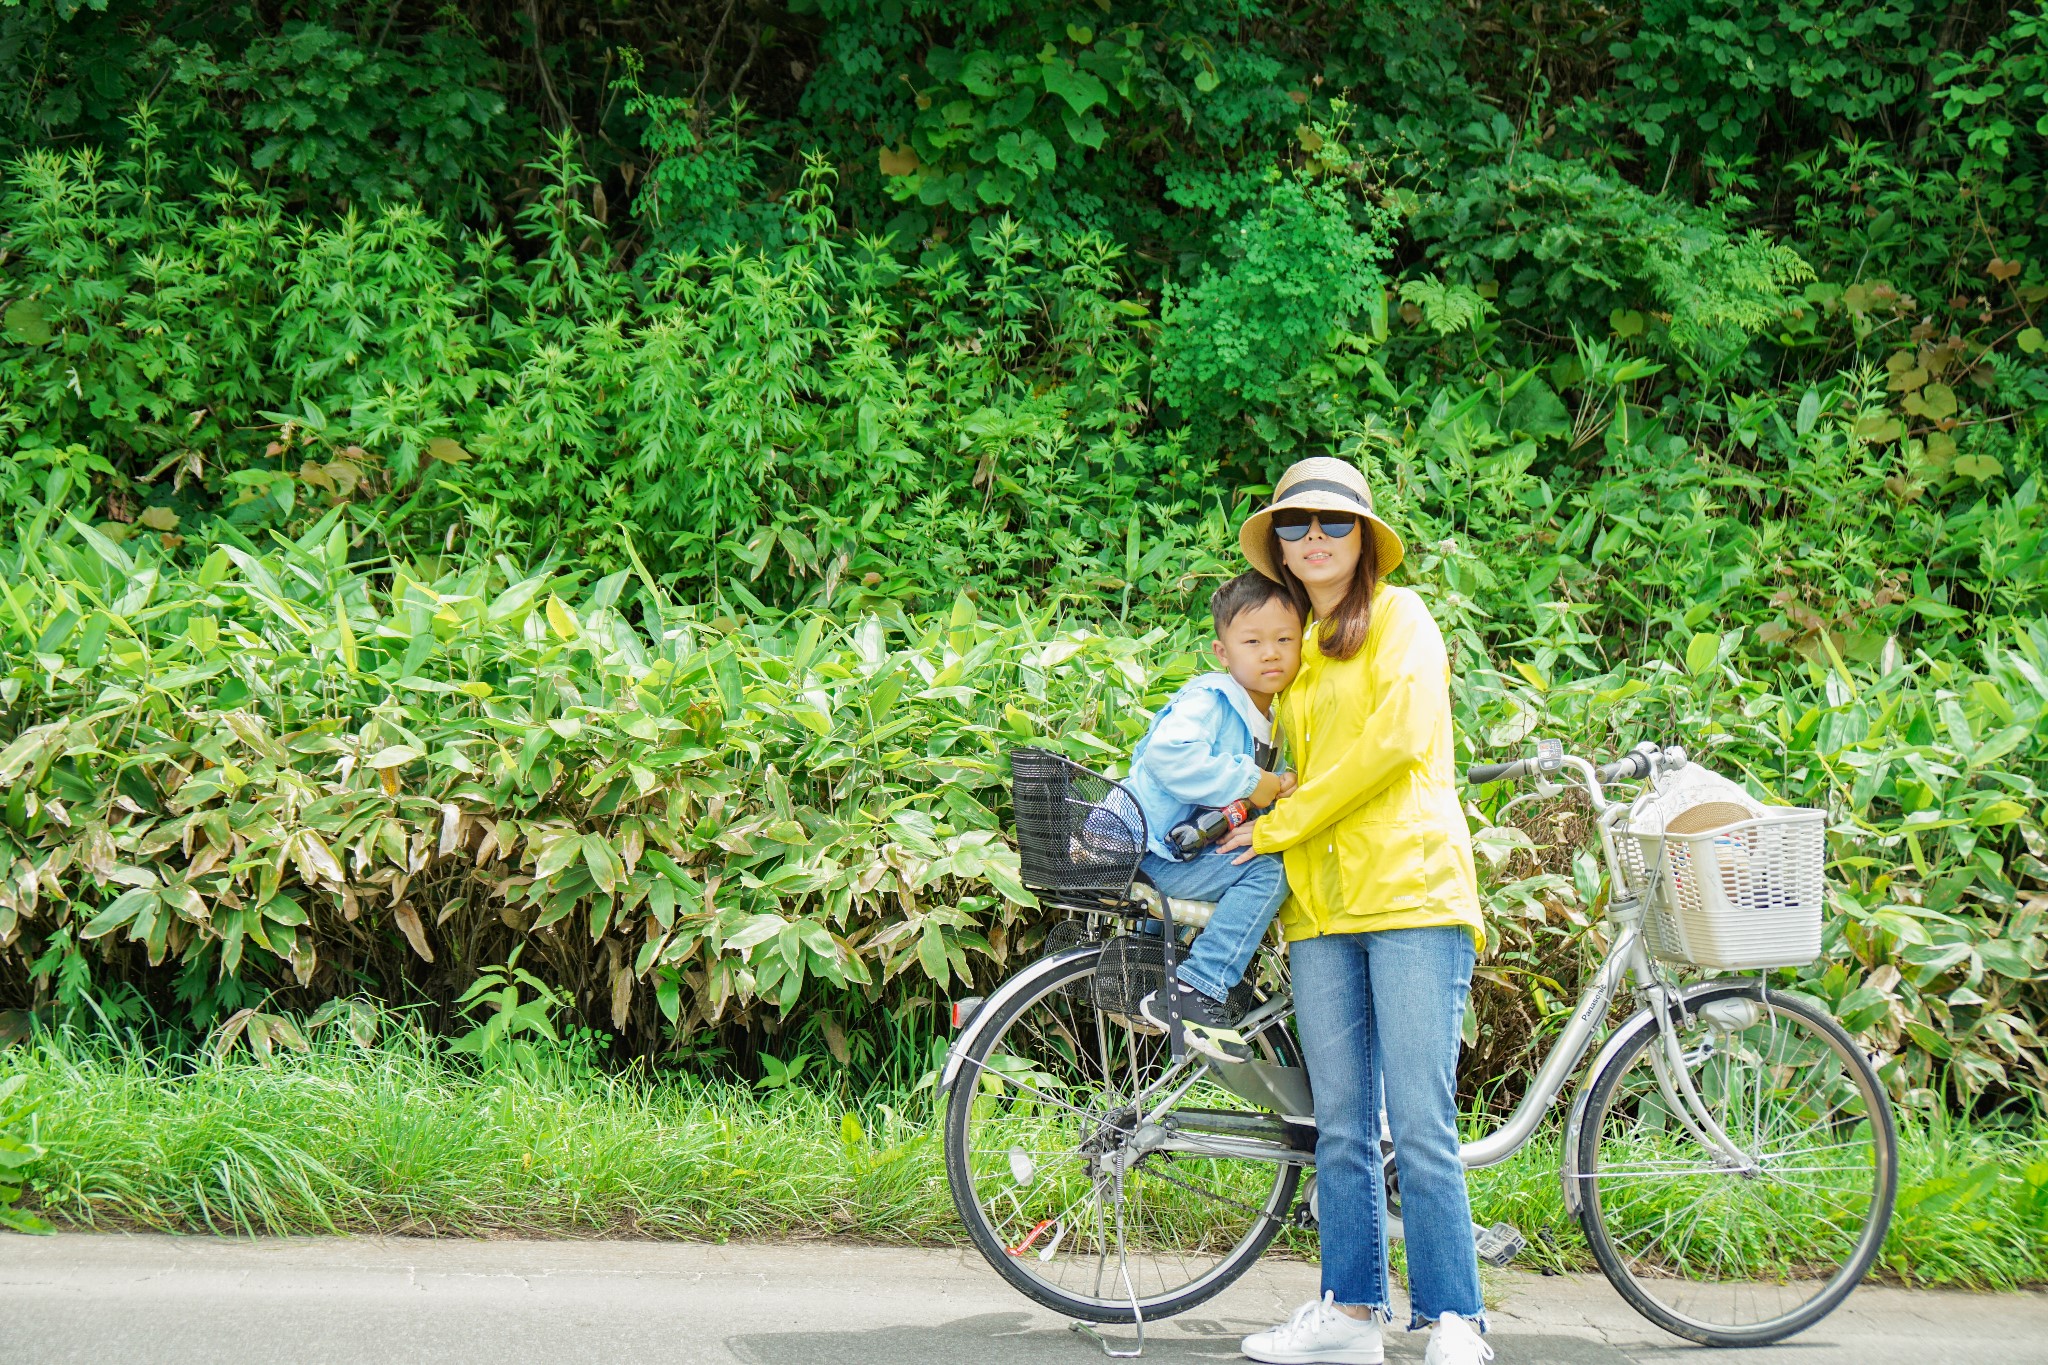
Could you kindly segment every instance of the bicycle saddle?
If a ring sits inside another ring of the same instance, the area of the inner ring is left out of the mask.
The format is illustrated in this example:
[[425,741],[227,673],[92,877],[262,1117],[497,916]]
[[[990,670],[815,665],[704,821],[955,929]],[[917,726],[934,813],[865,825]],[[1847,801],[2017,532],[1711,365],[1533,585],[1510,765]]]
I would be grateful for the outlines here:
[[1162,897],[1158,889],[1145,881],[1133,882],[1131,893],[1133,898],[1144,906],[1153,918],[1163,918],[1162,899],[1170,904],[1175,925],[1199,929],[1207,926],[1216,908],[1216,902]]

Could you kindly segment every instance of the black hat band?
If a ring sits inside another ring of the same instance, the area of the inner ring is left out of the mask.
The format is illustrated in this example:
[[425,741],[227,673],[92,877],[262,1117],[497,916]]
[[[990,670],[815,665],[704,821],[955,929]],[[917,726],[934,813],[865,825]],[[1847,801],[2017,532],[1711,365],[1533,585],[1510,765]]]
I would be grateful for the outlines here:
[[1284,491],[1276,495],[1274,501],[1266,511],[1274,511],[1280,502],[1301,492],[1319,492],[1340,496],[1358,505],[1366,515],[1374,515],[1369,498],[1362,500],[1356,491],[1336,481],[1317,479],[1305,479],[1288,485]]

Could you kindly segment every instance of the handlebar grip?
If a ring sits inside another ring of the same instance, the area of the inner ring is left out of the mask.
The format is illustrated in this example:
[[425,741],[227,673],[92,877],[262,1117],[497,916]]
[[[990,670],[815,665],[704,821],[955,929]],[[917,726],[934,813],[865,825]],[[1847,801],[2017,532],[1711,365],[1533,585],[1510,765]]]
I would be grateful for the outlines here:
[[1525,759],[1506,763],[1472,765],[1466,770],[1465,781],[1468,785],[1481,785],[1501,781],[1519,780],[1533,770],[1533,761]]
[[1620,780],[1634,780],[1648,775],[1651,764],[1651,755],[1639,748],[1612,763],[1597,769],[1598,780],[1604,785]]

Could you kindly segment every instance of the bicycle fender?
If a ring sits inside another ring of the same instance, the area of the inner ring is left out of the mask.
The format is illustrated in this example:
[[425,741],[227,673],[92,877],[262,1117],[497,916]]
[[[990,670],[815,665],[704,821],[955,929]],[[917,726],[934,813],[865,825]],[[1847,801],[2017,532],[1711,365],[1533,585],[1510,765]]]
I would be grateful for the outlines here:
[[950,1046],[938,1088],[939,1097],[943,1102],[956,1080],[970,1046],[984,1029],[1018,996],[1034,989],[1049,975],[1073,962],[1101,953],[1101,944],[1083,944],[1054,956],[1041,959],[1005,982],[983,1002],[966,1027]]
[[[1626,1047],[1631,1046],[1640,1032],[1657,1027],[1656,1016],[1647,1008],[1635,1012],[1617,1028],[1595,1056],[1575,1094],[1565,1131],[1560,1172],[1563,1199],[1567,1212],[1577,1218],[1582,1206],[1576,1174],[1579,1147],[1586,1108],[1595,1082],[1609,1063]],[[1726,996],[1754,996],[1758,994],[1757,982],[1717,980],[1693,984],[1680,989],[1680,999],[1686,1003],[1710,994]]]

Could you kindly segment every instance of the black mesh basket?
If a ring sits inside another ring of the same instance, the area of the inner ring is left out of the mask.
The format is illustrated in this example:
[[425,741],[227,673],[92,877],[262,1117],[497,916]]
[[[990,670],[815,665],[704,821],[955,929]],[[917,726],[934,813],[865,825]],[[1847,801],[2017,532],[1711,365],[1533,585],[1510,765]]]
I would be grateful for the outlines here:
[[[1041,959],[1055,956],[1074,948],[1099,941],[1100,936],[1091,920],[1080,917],[1058,920],[1049,929],[1040,951]],[[1060,987],[1062,994],[1087,1004],[1092,1004],[1094,995],[1091,977],[1083,976]]]
[[[1142,998],[1160,988],[1165,979],[1163,936],[1151,933],[1135,933],[1112,936],[1104,945],[1093,981],[1094,1005],[1107,1013],[1135,1017]],[[1227,1003],[1240,1015],[1257,1004],[1258,994],[1248,982],[1239,982],[1231,989]],[[1175,956],[1184,960],[1188,950],[1184,945]]]
[[1120,894],[1128,889],[1145,851],[1146,827],[1142,813],[1130,793],[1114,781],[1048,751],[1031,747],[1011,750],[1012,794],[1023,883],[1033,889],[1052,892],[1105,891]]

